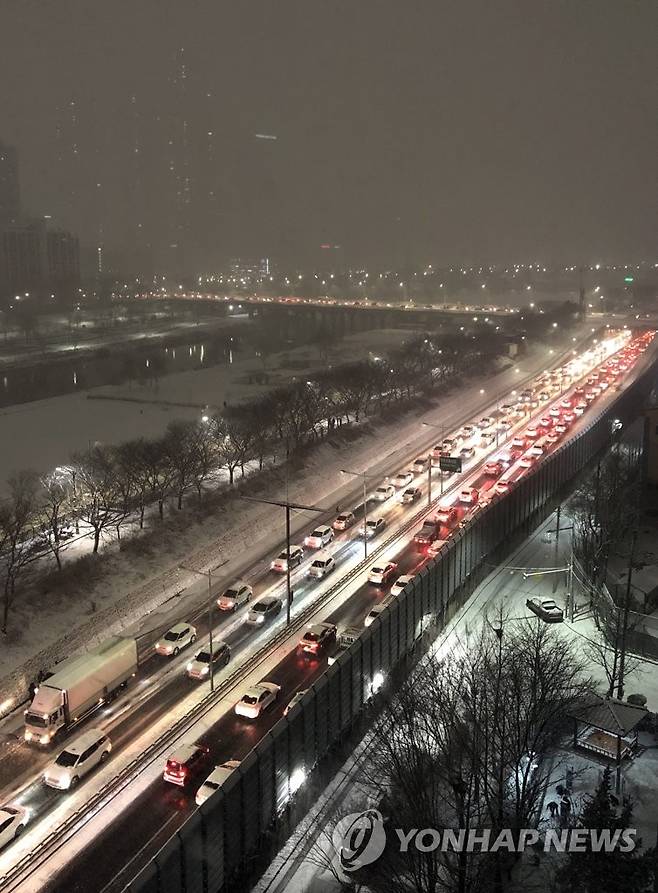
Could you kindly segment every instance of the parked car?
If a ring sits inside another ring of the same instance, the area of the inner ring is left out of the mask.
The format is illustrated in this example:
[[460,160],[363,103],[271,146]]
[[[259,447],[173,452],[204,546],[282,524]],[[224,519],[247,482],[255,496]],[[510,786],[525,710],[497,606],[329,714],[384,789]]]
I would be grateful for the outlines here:
[[373,494],[373,498],[377,501],[382,502],[387,500],[394,495],[395,489],[392,484],[384,484],[377,487]]
[[291,545],[289,552],[285,549],[271,562],[270,569],[278,573],[286,573],[289,565],[291,569],[301,564],[303,557],[303,548],[299,545]]
[[251,625],[261,625],[266,621],[276,616],[281,611],[283,603],[281,599],[274,596],[265,596],[252,605],[247,615],[246,622]]
[[304,653],[313,656],[318,656],[322,650],[335,643],[337,632],[337,628],[335,624],[328,622],[322,622],[313,625],[306,630],[298,644],[298,648]]
[[334,570],[336,565],[334,557],[326,552],[321,552],[316,557],[311,564],[308,570],[308,576],[315,579],[322,579],[332,571]]
[[339,514],[333,523],[334,530],[342,531],[347,529],[355,524],[355,516],[353,512],[350,511]]
[[331,527],[325,525],[321,525],[316,528],[305,538],[304,545],[310,548],[317,549],[322,548],[329,544],[334,538],[334,533]]
[[547,622],[562,622],[564,618],[563,610],[552,599],[544,600],[537,598],[526,599],[526,606],[540,618]]
[[229,663],[231,655],[230,647],[225,642],[213,642],[212,660],[209,646],[200,649],[192,660],[187,664],[186,671],[189,678],[200,680],[209,676],[211,664],[212,662],[213,672],[216,672],[224,667]]
[[101,729],[91,728],[69,742],[53,761],[46,766],[43,776],[46,785],[61,790],[68,790],[76,786],[85,775],[109,757],[112,747],[110,740]]
[[185,623],[178,623],[166,632],[156,644],[155,649],[158,654],[165,656],[178,656],[181,649],[195,643],[197,636],[196,629],[191,624]]
[[28,810],[20,806],[0,806],[0,850],[13,841],[19,838],[27,824],[28,820]]
[[237,581],[227,588],[217,601],[219,609],[223,611],[235,611],[237,608],[251,600],[253,593],[252,586],[241,581]]
[[273,682],[263,681],[253,686],[245,692],[234,708],[237,715],[250,719],[257,719],[261,714],[275,703],[279,696],[281,691],[281,686]]
[[397,488],[405,487],[410,484],[414,477],[413,472],[409,471],[399,472],[394,478],[393,481],[393,485]]
[[371,567],[367,581],[373,584],[382,586],[387,584],[395,574],[397,570],[397,564],[393,562],[384,562]]
[[170,783],[181,787],[185,787],[192,782],[201,774],[206,772],[210,758],[210,750],[206,745],[195,743],[183,743],[175,750],[167,760],[163,774],[163,779]]
[[195,798],[196,805],[201,806],[223,783],[231,775],[233,771],[239,767],[241,761],[233,760],[228,760],[215,768],[204,781],[197,792]]
[[401,495],[399,501],[403,504],[410,504],[414,503],[421,498],[422,494],[422,490],[418,487],[411,487],[404,490]]

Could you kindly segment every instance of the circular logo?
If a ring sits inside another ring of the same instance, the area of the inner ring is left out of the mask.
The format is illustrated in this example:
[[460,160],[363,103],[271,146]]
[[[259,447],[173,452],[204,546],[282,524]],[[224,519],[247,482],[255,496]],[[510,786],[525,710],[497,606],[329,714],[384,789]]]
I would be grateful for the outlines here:
[[383,852],[386,845],[386,834],[381,813],[373,808],[360,813],[348,814],[336,826],[333,833],[333,843],[338,855],[341,868],[346,872],[353,872],[377,860]]

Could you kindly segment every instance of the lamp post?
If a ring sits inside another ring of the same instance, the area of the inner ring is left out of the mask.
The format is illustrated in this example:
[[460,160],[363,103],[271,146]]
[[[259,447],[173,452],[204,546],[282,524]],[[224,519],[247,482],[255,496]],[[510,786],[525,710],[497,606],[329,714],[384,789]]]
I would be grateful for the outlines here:
[[286,625],[290,626],[291,606],[294,593],[291,587],[290,560],[290,510],[293,509],[321,513],[326,513],[327,509],[316,506],[310,506],[292,502],[285,500],[276,500],[247,496],[242,495],[240,498],[247,501],[283,507],[285,511],[286,535],[286,588],[287,600]]
[[187,571],[207,578],[208,584],[208,618],[209,640],[209,648],[210,658],[209,667],[210,691],[214,691],[213,631],[213,606],[212,583],[212,570],[205,571],[201,571],[183,564],[179,564],[179,569]]
[[[430,451],[428,458],[428,507],[431,503],[431,482],[432,460],[432,452]],[[425,422],[420,423],[425,427],[431,428],[440,431],[441,439],[443,440],[447,426],[444,424],[436,424]],[[443,474],[439,465],[440,479],[440,495],[443,496]]]
[[367,485],[367,480],[378,476],[370,474],[366,472],[358,472],[345,469],[341,469],[341,473],[347,475],[357,477],[361,477],[363,481],[363,515],[364,513],[363,526],[364,552],[364,559],[367,559]]

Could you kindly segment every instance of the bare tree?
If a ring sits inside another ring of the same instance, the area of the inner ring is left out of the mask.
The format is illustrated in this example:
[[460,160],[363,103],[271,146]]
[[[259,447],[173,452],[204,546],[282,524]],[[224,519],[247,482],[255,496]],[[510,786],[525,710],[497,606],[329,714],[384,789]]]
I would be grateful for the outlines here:
[[8,480],[9,496],[0,505],[0,561],[2,565],[4,578],[3,587],[3,617],[1,631],[6,635],[8,626],[10,608],[15,598],[17,580],[35,552],[37,545],[32,535],[32,524],[36,508],[36,494],[38,483],[36,475],[30,472],[20,472]]
[[118,471],[115,451],[111,447],[95,446],[86,452],[72,456],[73,462],[76,467],[79,496],[80,516],[93,530],[93,554],[98,553],[101,535],[111,526],[117,526],[127,516],[121,492],[117,482]]
[[41,478],[34,523],[41,540],[52,554],[54,558],[58,569],[61,570],[61,563],[60,552],[64,542],[63,535],[68,524],[67,512],[71,509],[72,482],[70,477],[57,472],[53,472]]

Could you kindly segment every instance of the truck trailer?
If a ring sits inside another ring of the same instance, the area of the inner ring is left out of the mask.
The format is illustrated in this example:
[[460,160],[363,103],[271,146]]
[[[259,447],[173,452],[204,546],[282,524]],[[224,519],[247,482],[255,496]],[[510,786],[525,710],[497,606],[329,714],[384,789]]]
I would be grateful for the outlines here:
[[56,734],[75,725],[116,694],[137,671],[137,642],[128,637],[114,636],[85,653],[66,660],[42,681],[36,691],[30,707],[25,711],[25,740],[45,745],[50,743]]

